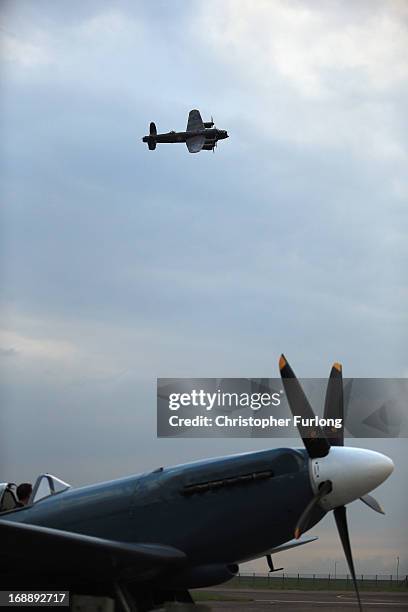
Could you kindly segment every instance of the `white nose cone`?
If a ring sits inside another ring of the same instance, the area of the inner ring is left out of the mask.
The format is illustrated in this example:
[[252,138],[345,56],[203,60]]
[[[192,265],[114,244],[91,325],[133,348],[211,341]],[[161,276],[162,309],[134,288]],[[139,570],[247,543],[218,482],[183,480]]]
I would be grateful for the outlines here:
[[310,473],[313,490],[317,493],[320,483],[328,480],[332,481],[332,491],[320,501],[321,507],[327,511],[339,506],[344,505],[369,493],[387,479],[394,469],[394,465],[391,459],[380,453],[371,450],[347,447],[339,447],[333,446],[326,457],[319,458],[310,460]]

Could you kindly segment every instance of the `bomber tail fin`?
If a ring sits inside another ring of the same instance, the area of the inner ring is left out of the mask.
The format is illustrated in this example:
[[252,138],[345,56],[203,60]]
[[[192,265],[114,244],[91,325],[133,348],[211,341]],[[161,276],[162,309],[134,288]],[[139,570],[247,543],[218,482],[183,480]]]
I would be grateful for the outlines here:
[[148,148],[153,151],[156,147],[156,142],[154,136],[147,136],[143,137],[142,141],[148,144]]
[[157,130],[156,126],[154,122],[151,122],[150,125],[149,131],[149,135],[142,138],[143,142],[147,143],[148,145],[149,150],[155,150],[156,146],[156,142],[155,137],[157,134]]

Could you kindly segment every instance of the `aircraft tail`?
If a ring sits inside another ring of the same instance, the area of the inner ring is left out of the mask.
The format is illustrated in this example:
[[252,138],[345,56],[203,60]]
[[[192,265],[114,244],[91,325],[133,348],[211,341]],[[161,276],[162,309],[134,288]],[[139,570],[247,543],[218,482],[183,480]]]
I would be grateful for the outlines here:
[[150,128],[149,130],[150,136],[148,140],[148,146],[149,150],[155,150],[156,146],[156,143],[154,138],[157,134],[157,130],[156,126],[154,122],[150,122]]
[[156,126],[154,122],[150,122],[149,136],[147,136],[143,137],[142,141],[148,144],[149,151],[150,150],[155,150],[156,146],[156,142],[155,137],[157,134],[157,130]]

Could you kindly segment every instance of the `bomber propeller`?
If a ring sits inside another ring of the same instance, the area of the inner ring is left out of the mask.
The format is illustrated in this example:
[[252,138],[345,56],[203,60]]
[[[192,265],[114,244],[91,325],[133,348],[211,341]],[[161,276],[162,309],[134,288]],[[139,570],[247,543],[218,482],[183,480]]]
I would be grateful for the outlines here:
[[[340,428],[322,428],[318,425],[309,426],[302,423],[297,427],[311,461],[311,479],[315,494],[298,519],[294,533],[297,539],[308,529],[315,509],[318,505],[326,511],[333,510],[336,524],[354,586],[360,611],[362,606],[355,571],[346,516],[346,504],[358,498],[377,512],[384,513],[379,503],[368,493],[386,479],[393,470],[393,463],[389,458],[377,452],[354,448],[344,448],[344,410],[342,368],[340,364],[335,363],[332,368],[328,382],[325,400],[324,419],[341,419],[342,424]],[[313,410],[295,374],[283,354],[279,362],[280,371],[289,406],[293,416],[299,416],[305,424],[315,417]]]

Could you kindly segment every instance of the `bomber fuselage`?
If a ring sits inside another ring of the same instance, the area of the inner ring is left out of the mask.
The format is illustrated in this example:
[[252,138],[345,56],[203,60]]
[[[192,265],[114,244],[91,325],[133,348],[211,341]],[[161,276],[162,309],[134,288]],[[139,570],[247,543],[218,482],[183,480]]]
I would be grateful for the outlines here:
[[157,143],[185,143],[189,137],[204,136],[209,141],[216,141],[227,138],[229,134],[224,130],[219,130],[215,128],[211,128],[209,129],[204,129],[200,130],[179,132],[171,131],[167,133],[157,134],[153,134],[143,137],[143,142],[147,143],[152,140]]

